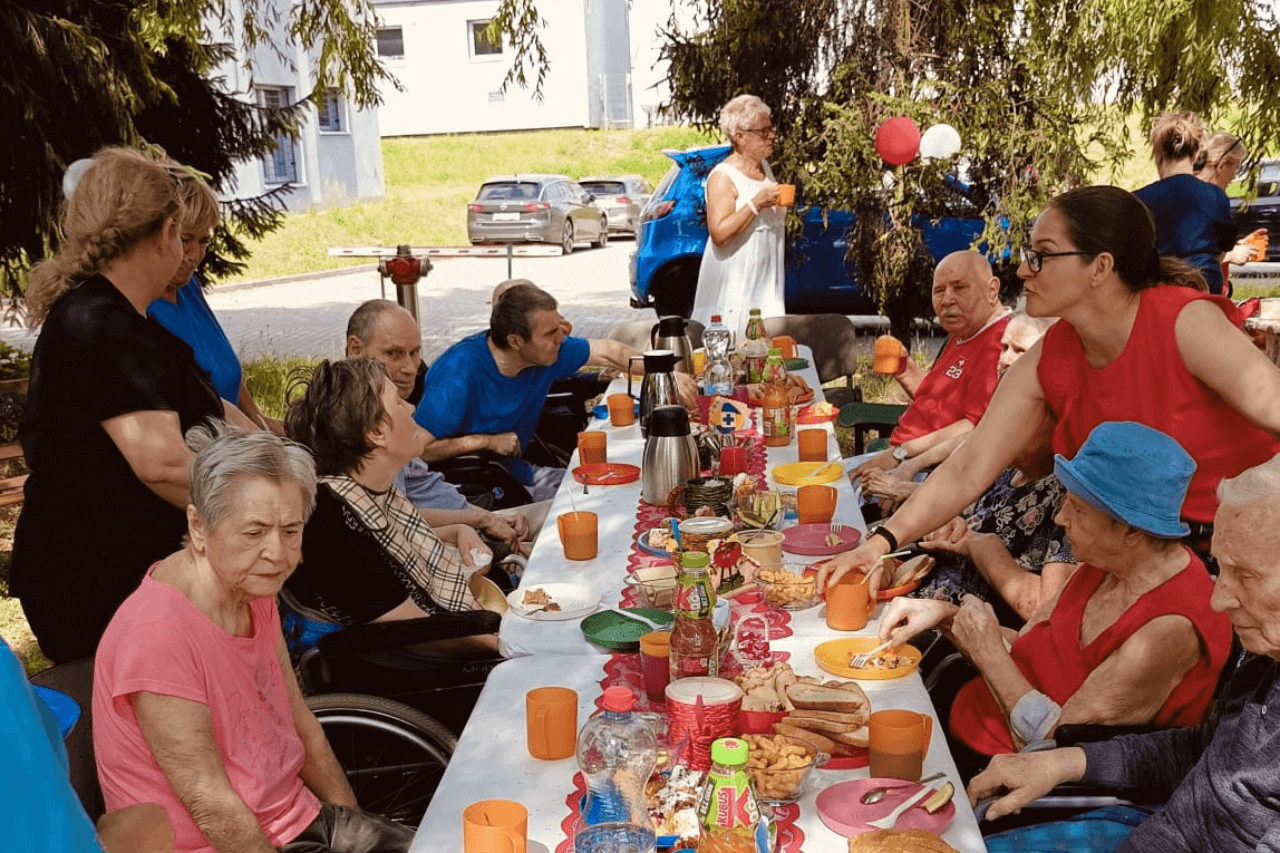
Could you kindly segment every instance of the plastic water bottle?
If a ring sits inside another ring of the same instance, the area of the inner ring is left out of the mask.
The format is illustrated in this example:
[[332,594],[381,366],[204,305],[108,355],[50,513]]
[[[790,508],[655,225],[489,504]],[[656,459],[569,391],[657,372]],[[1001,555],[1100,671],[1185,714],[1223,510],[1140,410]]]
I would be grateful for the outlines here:
[[734,389],[734,375],[729,359],[732,343],[733,334],[721,321],[720,315],[713,315],[710,324],[703,333],[702,341],[707,353],[707,364],[703,374],[703,384],[707,395],[731,396]]
[[608,687],[604,692],[603,710],[589,719],[579,734],[576,756],[587,785],[586,799],[582,809],[583,821],[587,827],[608,824],[629,825],[648,832],[653,838],[653,826],[646,806],[645,786],[656,765],[657,743],[650,723],[633,713],[635,698],[629,687]]

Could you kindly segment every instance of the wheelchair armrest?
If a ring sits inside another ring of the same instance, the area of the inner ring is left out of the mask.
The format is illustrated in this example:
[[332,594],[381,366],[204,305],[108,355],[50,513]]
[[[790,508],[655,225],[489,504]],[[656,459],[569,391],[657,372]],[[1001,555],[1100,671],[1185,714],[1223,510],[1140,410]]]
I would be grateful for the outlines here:
[[[1058,787],[1048,794],[1024,806],[1022,811],[1033,810],[1090,810],[1115,805],[1137,805],[1135,801],[1118,795],[1115,790],[1075,784],[1066,784]],[[990,806],[1004,795],[1000,794],[987,797],[979,801],[973,808],[976,821],[981,825]]]
[[417,643],[496,633],[501,621],[501,615],[488,611],[478,610],[459,613],[446,613],[415,619],[350,626],[320,638],[316,648],[325,656],[344,656],[397,649]]
[[1054,739],[1059,746],[1071,746],[1108,740],[1118,736],[1132,734],[1144,734],[1159,730],[1159,727],[1147,724],[1139,725],[1070,724],[1057,726],[1054,733]]

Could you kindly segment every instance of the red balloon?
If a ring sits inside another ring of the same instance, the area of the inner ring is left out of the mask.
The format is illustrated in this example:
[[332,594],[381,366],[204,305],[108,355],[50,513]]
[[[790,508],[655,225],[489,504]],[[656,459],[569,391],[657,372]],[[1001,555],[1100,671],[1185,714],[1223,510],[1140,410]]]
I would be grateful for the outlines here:
[[898,166],[908,163],[916,157],[919,150],[921,135],[919,128],[913,120],[905,116],[897,116],[882,123],[877,130],[875,140],[876,150],[885,161],[891,165]]

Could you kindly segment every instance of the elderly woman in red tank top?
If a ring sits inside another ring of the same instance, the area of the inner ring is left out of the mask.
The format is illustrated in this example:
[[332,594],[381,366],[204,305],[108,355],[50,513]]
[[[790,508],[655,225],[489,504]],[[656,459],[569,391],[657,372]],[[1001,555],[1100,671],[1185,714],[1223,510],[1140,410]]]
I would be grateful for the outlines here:
[[1198,292],[1202,277],[1180,261],[1157,255],[1153,221],[1137,197],[1114,186],[1075,189],[1053,199],[1036,221],[1018,273],[1025,281],[1027,314],[1062,318],[1045,337],[1010,369],[970,439],[930,476],[886,524],[875,529],[858,549],[836,557],[824,567],[820,580],[829,583],[850,570],[868,571],[872,589],[881,588],[882,556],[940,526],[983,492],[1029,438],[1046,410],[1059,419],[1053,449],[1071,459],[1095,426],[1107,420],[1142,423],[1174,438],[1198,464],[1180,516],[1192,526],[1191,545],[1206,545],[1215,509],[1217,483],[1280,454],[1280,372],[1233,323],[1235,306],[1228,300]]

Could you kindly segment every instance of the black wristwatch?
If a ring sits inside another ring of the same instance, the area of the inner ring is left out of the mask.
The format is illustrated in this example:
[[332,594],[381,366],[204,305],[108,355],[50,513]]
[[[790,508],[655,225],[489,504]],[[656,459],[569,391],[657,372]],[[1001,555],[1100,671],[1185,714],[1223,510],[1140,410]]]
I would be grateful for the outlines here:
[[896,552],[899,548],[899,544],[895,535],[882,524],[870,530],[868,534],[868,538],[879,535],[890,545],[888,553]]

